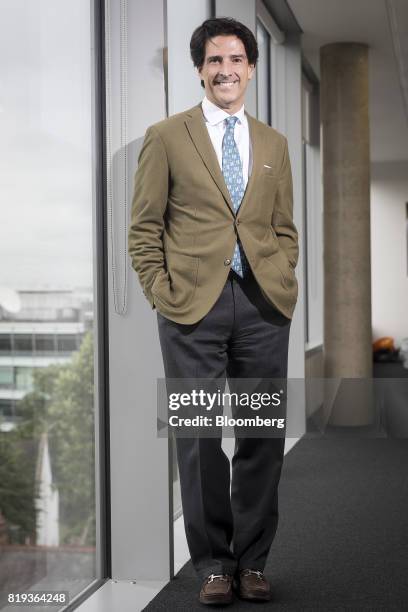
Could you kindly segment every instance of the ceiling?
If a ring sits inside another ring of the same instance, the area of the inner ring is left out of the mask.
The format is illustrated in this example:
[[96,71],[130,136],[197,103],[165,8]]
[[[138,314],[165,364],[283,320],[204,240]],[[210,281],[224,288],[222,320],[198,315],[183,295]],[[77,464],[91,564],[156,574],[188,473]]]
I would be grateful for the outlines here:
[[332,42],[360,42],[369,44],[370,130],[371,159],[375,162],[384,162],[408,160],[408,0],[287,0],[302,30],[302,46],[304,54],[319,77],[319,50],[322,45]]

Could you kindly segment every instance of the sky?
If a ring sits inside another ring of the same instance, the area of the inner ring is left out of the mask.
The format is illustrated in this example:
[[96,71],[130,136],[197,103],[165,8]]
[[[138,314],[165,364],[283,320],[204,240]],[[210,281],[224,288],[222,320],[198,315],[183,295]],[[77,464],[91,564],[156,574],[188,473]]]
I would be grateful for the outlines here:
[[40,12],[37,3],[30,0],[0,0],[2,19],[0,25],[0,196],[1,215],[0,232],[0,286],[17,289],[91,287],[93,274],[92,215],[93,200],[92,185],[93,162],[92,157],[91,49],[89,1],[81,0],[42,0]]

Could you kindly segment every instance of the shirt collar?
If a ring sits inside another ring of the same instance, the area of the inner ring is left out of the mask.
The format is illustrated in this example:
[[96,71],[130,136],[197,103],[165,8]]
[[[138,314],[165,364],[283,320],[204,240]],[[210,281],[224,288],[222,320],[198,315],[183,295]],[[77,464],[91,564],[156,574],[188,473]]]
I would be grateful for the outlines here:
[[243,122],[245,115],[244,105],[233,115],[231,115],[213,103],[205,96],[202,102],[202,108],[204,116],[207,122],[211,125],[216,125],[231,116],[237,116],[239,124]]

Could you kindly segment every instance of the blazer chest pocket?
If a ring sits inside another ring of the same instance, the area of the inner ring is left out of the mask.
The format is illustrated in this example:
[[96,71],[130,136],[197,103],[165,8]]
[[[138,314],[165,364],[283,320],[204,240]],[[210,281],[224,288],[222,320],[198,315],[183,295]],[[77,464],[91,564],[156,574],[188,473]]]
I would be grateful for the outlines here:
[[265,168],[261,175],[261,191],[262,199],[270,201],[270,200],[274,200],[277,189],[278,183],[278,178],[271,170],[267,172]]
[[261,170],[261,175],[265,177],[276,179],[277,178],[277,174],[275,170],[276,169],[271,166],[269,166],[264,164]]
[[156,278],[152,286],[152,294],[160,301],[172,307],[185,306],[192,300],[196,288],[199,262],[199,258],[172,251],[166,251],[165,255],[167,271],[159,274]]

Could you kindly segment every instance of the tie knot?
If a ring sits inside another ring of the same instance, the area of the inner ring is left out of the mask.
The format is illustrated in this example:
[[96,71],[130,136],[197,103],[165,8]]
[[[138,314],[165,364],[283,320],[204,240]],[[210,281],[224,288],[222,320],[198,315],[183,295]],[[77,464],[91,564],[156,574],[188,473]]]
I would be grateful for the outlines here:
[[227,129],[234,129],[235,125],[238,120],[238,117],[234,116],[232,116],[225,119],[227,127]]

